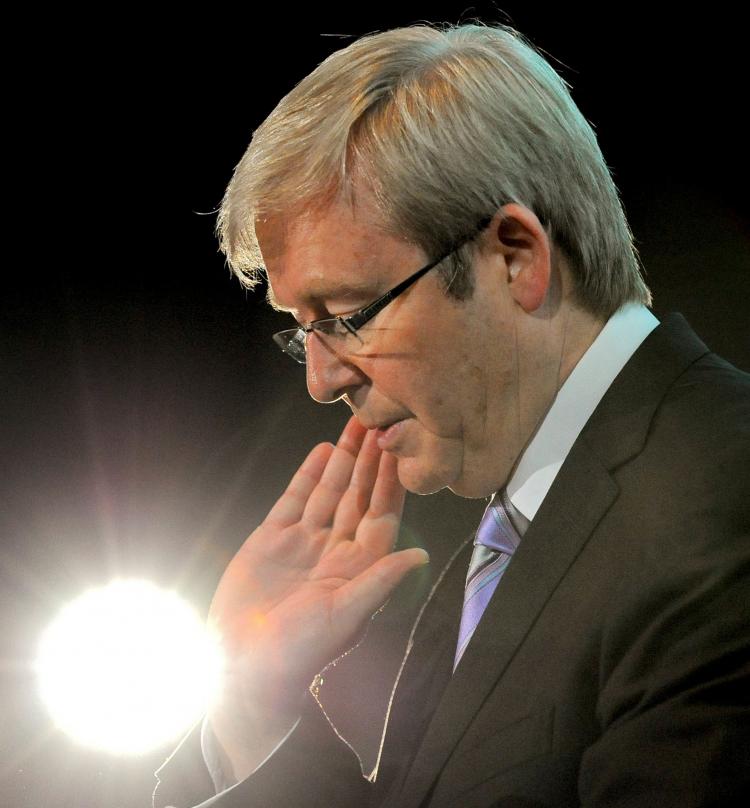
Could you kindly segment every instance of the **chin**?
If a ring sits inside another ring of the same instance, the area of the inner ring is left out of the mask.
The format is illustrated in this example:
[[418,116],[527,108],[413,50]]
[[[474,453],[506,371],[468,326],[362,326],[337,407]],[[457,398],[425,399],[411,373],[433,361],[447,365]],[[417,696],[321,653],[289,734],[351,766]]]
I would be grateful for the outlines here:
[[427,495],[435,493],[447,487],[452,488],[452,479],[445,469],[429,465],[415,457],[398,457],[397,471],[400,482],[407,491],[419,495]]
[[484,499],[493,495],[502,488],[504,484],[470,483],[460,480],[453,484],[447,486],[451,492],[463,498],[476,499]]
[[456,495],[464,498],[479,499],[491,496],[505,485],[508,475],[508,468],[497,469],[482,465],[475,466],[474,473],[466,473],[459,463],[452,465],[448,463],[440,463],[416,456],[398,457],[397,471],[400,482],[408,492],[420,495],[429,495],[447,488]]

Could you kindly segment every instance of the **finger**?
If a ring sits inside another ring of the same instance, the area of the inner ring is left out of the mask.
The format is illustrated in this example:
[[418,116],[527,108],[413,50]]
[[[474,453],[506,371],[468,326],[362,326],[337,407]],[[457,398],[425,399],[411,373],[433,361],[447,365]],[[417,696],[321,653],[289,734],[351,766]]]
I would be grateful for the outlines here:
[[409,572],[430,562],[428,554],[422,548],[411,548],[395,553],[391,553],[382,558],[366,570],[338,589],[334,595],[335,619],[348,626],[348,630],[354,633],[384,604],[399,584]]
[[307,501],[322,477],[334,449],[332,443],[320,443],[313,448],[295,474],[284,492],[268,514],[266,521],[281,527],[285,527],[297,523],[302,517]]
[[303,519],[313,527],[320,527],[332,524],[335,511],[348,487],[366,431],[355,418],[351,418],[344,429],[318,484],[310,495],[303,512]]
[[371,557],[378,558],[392,551],[398,535],[405,498],[405,490],[398,479],[396,458],[388,453],[383,453],[380,460],[377,479],[372,495],[369,509],[357,528],[355,540]]
[[377,477],[371,498],[369,513],[374,519],[389,514],[395,515],[400,519],[402,512],[406,492],[399,479],[397,469],[397,457],[384,451],[380,459]]
[[369,507],[372,493],[377,478],[381,452],[377,445],[377,436],[374,430],[370,430],[366,435],[353,470],[348,488],[341,500],[335,514],[334,523],[334,532],[338,536],[353,538],[359,524]]
[[350,483],[350,488],[367,493],[368,503],[377,478],[380,460],[382,453],[377,444],[377,434],[375,430],[367,430],[366,434],[355,465]]

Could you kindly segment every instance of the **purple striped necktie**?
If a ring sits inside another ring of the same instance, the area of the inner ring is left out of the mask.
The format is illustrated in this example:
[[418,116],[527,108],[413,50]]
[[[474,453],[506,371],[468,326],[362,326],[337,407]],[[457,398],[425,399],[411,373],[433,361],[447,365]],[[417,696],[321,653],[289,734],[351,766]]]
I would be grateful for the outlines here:
[[514,514],[522,531],[529,524],[512,505],[504,492],[495,495],[485,511],[474,540],[474,549],[467,574],[463,608],[453,669],[455,671],[466,648],[512,556],[520,541],[520,534],[510,517],[510,511]]

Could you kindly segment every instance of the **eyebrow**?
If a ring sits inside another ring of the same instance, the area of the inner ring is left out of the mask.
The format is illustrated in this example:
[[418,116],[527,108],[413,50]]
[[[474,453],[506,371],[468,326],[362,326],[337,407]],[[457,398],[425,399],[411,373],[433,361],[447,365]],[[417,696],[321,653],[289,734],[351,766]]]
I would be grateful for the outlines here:
[[[356,297],[370,295],[375,296],[370,282],[364,282],[362,283],[344,286],[340,285],[334,286],[322,286],[315,288],[306,295],[306,299],[311,302],[329,299],[338,298],[345,301],[348,296]],[[266,300],[271,307],[276,311],[287,313],[293,313],[298,310],[292,307],[288,307],[279,303],[274,294],[272,288],[269,283],[266,293]]]
[[290,308],[282,306],[276,299],[271,286],[268,285],[266,293],[266,301],[275,311],[288,313],[292,313],[294,310]]

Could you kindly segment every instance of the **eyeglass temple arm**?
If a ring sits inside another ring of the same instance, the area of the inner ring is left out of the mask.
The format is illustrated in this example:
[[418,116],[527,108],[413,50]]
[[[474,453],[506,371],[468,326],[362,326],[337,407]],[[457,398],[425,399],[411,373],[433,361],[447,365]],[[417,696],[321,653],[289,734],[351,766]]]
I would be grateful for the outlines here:
[[441,256],[440,258],[424,267],[416,273],[399,284],[377,300],[361,311],[349,317],[343,318],[339,318],[343,325],[353,334],[377,314],[395,298],[412,285],[428,271],[432,269],[447,256]]
[[488,226],[493,217],[484,217],[478,224],[475,231],[459,241],[449,250],[410,277],[399,284],[380,298],[361,311],[348,317],[337,318],[348,331],[353,334],[371,319],[395,298],[417,281],[427,272],[436,266],[477,235]]

